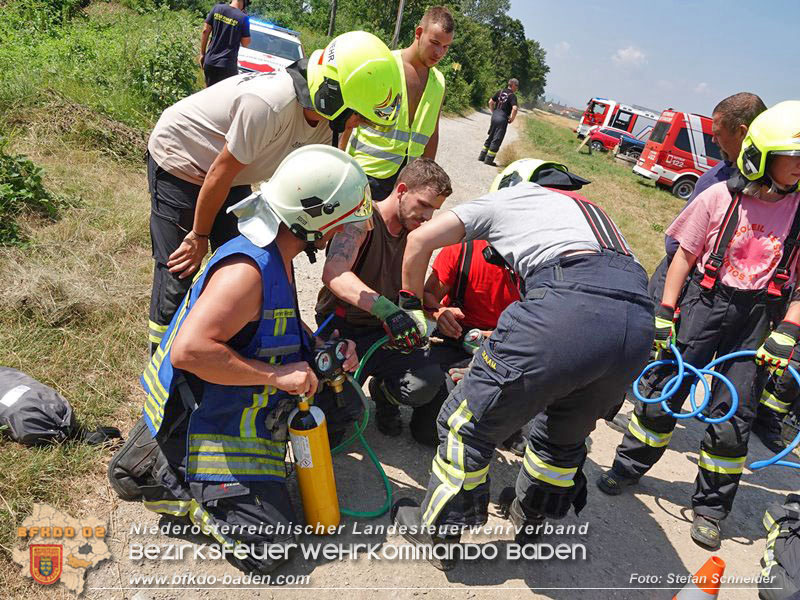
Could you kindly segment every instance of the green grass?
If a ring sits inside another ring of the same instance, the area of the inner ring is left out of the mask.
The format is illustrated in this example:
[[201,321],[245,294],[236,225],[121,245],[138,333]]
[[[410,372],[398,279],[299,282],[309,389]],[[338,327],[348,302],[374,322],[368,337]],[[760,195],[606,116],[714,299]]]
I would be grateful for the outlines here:
[[501,150],[498,160],[505,165],[519,158],[532,157],[564,163],[572,172],[593,181],[580,192],[604,208],[611,216],[622,232],[638,258],[650,273],[664,256],[663,232],[680,210],[684,203],[667,192],[656,188],[654,184],[634,174],[630,165],[617,162],[610,153],[593,152],[590,156],[585,146],[580,152],[576,151],[580,142],[568,127],[549,118],[539,111],[534,111],[524,122],[524,134],[517,143]]

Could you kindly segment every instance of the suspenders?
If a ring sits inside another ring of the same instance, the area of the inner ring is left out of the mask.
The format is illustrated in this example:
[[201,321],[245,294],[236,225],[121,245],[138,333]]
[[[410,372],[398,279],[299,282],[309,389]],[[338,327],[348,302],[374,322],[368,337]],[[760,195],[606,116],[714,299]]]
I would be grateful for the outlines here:
[[464,298],[468,281],[470,268],[474,246],[473,242],[462,242],[460,248],[459,256],[457,261],[458,271],[455,287],[452,299],[451,305],[457,307],[463,307]]
[[584,199],[572,198],[578,206],[586,219],[596,238],[601,247],[607,250],[611,250],[630,257],[631,253],[627,247],[621,234],[613,222],[603,210],[598,206]]

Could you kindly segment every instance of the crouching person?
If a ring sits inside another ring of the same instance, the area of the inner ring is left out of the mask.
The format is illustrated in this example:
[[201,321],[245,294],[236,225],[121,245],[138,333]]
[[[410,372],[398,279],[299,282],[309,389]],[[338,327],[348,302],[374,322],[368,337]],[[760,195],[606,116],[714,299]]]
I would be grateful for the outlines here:
[[[140,496],[148,509],[164,514],[186,518],[235,554],[228,554],[229,561],[244,572],[268,573],[290,556],[274,547],[267,556],[267,544],[290,546],[294,539],[289,525],[297,521],[285,484],[285,458],[288,416],[298,397],[316,393],[318,381],[308,362],[313,342],[299,316],[292,261],[299,252],[319,249],[347,223],[367,220],[372,213],[367,177],[355,161],[340,150],[327,146],[312,145],[296,150],[283,161],[261,194],[254,195],[231,208],[238,215],[241,234],[221,247],[200,272],[140,380],[147,394],[142,419],[154,438],[149,453],[143,451],[147,435],[133,436],[114,458],[110,470],[112,484],[125,499]],[[345,368],[352,371],[357,365],[354,343],[349,344]],[[150,464],[146,474],[140,469],[145,453]],[[138,468],[138,479],[129,475]]]
[[[516,486],[503,491],[512,523],[521,530],[516,542],[527,543],[533,539],[526,533],[547,518],[563,518],[572,506],[579,512],[586,502],[586,480],[582,471],[587,452],[584,440],[599,420],[618,404],[626,389],[646,363],[653,337],[652,304],[647,293],[647,276],[609,217],[597,206],[574,194],[567,195],[525,182],[456,206],[410,234],[403,263],[403,285],[410,291],[421,296],[427,264],[434,249],[465,240],[485,239],[526,284],[521,300],[504,309],[493,332],[480,346],[473,364],[449,396],[438,415],[439,442],[425,499],[421,507],[408,499],[397,500],[392,510],[394,522],[407,526],[404,537],[416,544],[455,543],[459,536],[450,529],[487,523],[490,465],[495,447],[532,418],[533,422]],[[443,570],[454,567],[452,560],[431,559],[431,564]]]
[[[430,415],[425,407],[434,399],[444,379],[442,372],[422,346],[419,326],[409,314],[399,306],[402,260],[408,234],[427,221],[451,193],[451,182],[444,170],[430,159],[418,158],[402,169],[390,196],[375,205],[370,231],[364,223],[348,224],[342,233],[334,237],[328,249],[323,274],[324,287],[320,290],[316,307],[316,318],[320,324],[334,313],[330,326],[356,342],[359,354],[363,355],[376,342],[387,334],[391,337],[391,347],[378,349],[367,361],[363,369],[364,376],[372,376],[369,386],[370,395],[376,406],[376,423],[379,431],[386,436],[398,436],[402,433],[399,405],[414,407],[410,425],[411,435],[422,443],[434,435],[436,412]],[[334,429],[331,433],[334,444],[342,433]],[[329,393],[317,399],[324,407]]]

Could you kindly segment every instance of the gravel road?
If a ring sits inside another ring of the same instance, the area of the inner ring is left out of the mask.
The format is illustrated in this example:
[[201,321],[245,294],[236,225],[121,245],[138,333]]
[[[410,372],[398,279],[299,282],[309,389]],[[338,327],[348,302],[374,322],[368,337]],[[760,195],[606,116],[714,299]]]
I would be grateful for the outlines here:
[[[505,560],[512,534],[468,535],[463,540],[495,545],[500,557],[467,561],[445,575],[423,561],[374,560],[362,554],[358,560],[296,559],[274,575],[311,575],[308,585],[279,587],[245,586],[252,589],[225,589],[224,576],[238,577],[240,573],[223,561],[193,560],[190,553],[184,561],[130,560],[132,544],[178,544],[205,539],[133,534],[132,524],[159,525],[160,519],[137,504],[116,501],[107,489],[96,493],[108,499],[112,537],[110,544],[114,560],[89,573],[85,598],[134,598],[138,600],[177,598],[341,598],[355,599],[391,596],[395,598],[435,598],[518,597],[559,599],[592,598],[671,598],[675,591],[669,575],[684,576],[699,569],[710,555],[689,540],[690,502],[702,430],[700,423],[680,424],[664,457],[633,492],[613,499],[603,496],[593,484],[600,471],[609,467],[621,435],[601,422],[592,436],[593,444],[584,470],[589,480],[589,504],[579,517],[571,515],[560,523],[577,526],[588,522],[587,533],[546,537],[543,541],[555,544],[582,544],[586,555],[575,560]],[[757,576],[765,542],[760,521],[765,507],[799,486],[796,471],[773,468],[755,473],[746,470],[732,516],[723,524],[725,540],[718,554],[728,563],[726,575],[741,577]],[[438,160],[453,179],[454,192],[445,207],[476,197],[487,189],[498,170],[476,161],[490,121],[488,113],[475,113],[467,117],[442,120]],[[383,438],[371,424],[366,437],[383,463],[396,497],[409,496],[421,501],[428,478],[432,451],[415,444],[406,431],[400,438]],[[362,453],[355,451],[334,461],[341,504],[366,511],[380,506],[384,499],[379,479]],[[374,544],[402,547],[402,537],[382,533],[360,534],[368,524],[389,525],[386,517],[371,522],[344,518],[345,532],[333,538],[303,537],[301,543]],[[309,265],[302,254],[296,261],[301,305],[309,323],[320,279],[321,265]],[[513,485],[520,460],[505,452],[497,452],[491,468],[493,501],[505,485]],[[172,576],[185,573],[217,577],[217,583],[204,587],[184,584],[168,590]],[[166,585],[137,586],[130,583],[130,576],[167,576]],[[756,591],[726,587],[719,596],[726,599],[756,598]],[[756,439],[751,444],[749,461],[768,457],[768,453]],[[508,523],[492,514],[488,525],[505,527]],[[510,128],[505,144],[511,143],[517,135],[516,124]],[[651,578],[631,582],[632,573]],[[635,586],[663,589],[623,589]]]

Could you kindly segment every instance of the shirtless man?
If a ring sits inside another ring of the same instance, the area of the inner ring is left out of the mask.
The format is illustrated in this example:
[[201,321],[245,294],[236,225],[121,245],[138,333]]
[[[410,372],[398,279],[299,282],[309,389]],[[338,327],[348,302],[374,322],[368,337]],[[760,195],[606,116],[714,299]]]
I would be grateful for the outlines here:
[[346,130],[340,141],[340,147],[356,158],[367,174],[370,184],[373,200],[383,200],[393,191],[399,171],[409,162],[421,156],[435,160],[438,143],[438,126],[445,86],[444,76],[435,66],[446,54],[453,40],[454,20],[447,8],[438,6],[427,10],[416,29],[414,41],[409,47],[392,52],[400,67],[403,78],[404,89],[399,116],[394,130],[386,131],[364,126]]

